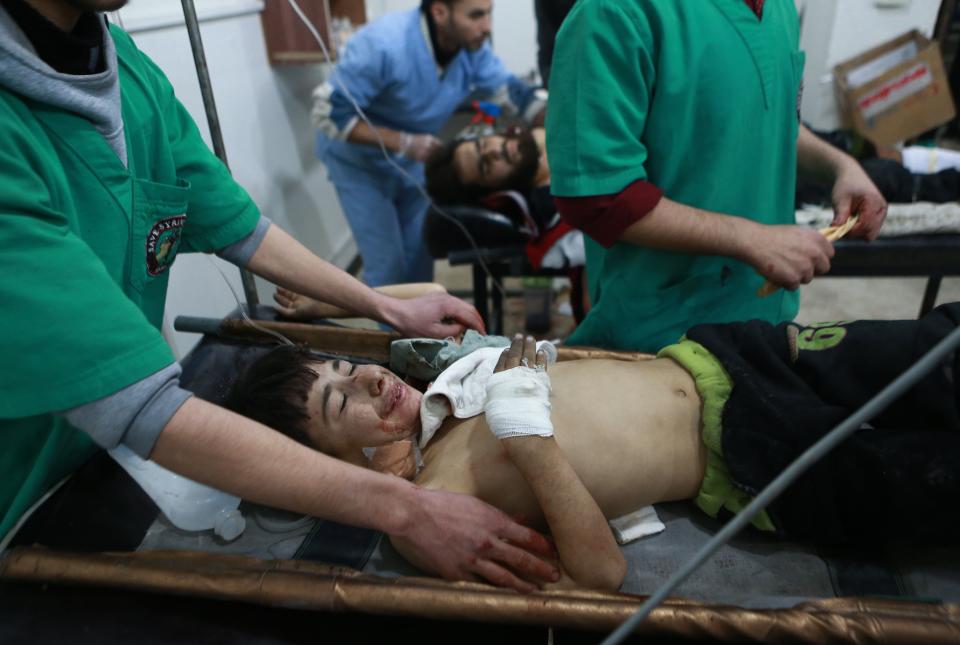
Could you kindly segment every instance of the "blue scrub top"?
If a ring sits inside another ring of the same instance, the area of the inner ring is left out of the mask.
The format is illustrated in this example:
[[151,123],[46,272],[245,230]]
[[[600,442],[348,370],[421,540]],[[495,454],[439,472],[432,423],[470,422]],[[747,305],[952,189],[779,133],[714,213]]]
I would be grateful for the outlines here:
[[[462,50],[444,69],[439,69],[425,30],[423,12],[418,8],[409,11],[392,13],[360,29],[348,43],[344,54],[328,81],[335,87],[331,100],[331,118],[342,131],[356,115],[355,109],[340,85],[344,86],[374,125],[407,132],[437,134],[461,103],[472,95],[492,95],[506,86],[515,105],[523,111],[534,99],[534,91],[509,73],[487,43],[475,51]],[[349,144],[320,133],[317,139],[317,156],[327,163],[338,161],[372,170],[389,169],[379,147]],[[404,160],[412,171],[420,164]]]

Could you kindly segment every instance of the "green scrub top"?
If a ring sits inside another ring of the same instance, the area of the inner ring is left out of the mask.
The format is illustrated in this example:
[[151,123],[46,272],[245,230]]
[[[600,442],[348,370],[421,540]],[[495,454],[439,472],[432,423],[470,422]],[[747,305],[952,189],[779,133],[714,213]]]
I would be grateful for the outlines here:
[[[767,0],[761,21],[742,0],[578,0],[559,33],[553,64],[547,134],[553,193],[559,197],[615,194],[637,180],[647,180],[660,187],[668,198],[693,207],[745,217],[766,224],[793,224],[799,92],[805,55],[798,50],[799,26],[793,0]],[[774,323],[794,318],[799,304],[798,294],[783,291],[762,300],[756,294],[764,279],[751,267],[734,259],[667,252],[618,243],[607,250],[587,239],[587,272],[593,309],[567,342],[650,352],[676,341],[692,324],[760,318]]]
[[105,397],[171,364],[174,359],[160,333],[170,265],[178,252],[213,252],[243,238],[254,230],[260,214],[246,192],[233,181],[227,169],[210,151],[164,75],[119,28],[110,27],[117,49],[128,162],[127,168],[91,124],[79,116],[40,104],[0,88],[0,295],[0,356],[4,356],[0,387],[0,540],[37,499],[91,456],[96,448],[87,436],[51,414]]

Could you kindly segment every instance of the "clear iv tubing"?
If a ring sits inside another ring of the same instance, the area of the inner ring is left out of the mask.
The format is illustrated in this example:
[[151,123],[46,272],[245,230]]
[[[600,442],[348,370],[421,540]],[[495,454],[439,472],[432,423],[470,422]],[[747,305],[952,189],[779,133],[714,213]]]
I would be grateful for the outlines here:
[[437,213],[458,227],[465,236],[477,255],[477,259],[484,271],[491,280],[495,288],[506,298],[506,294],[502,285],[496,280],[483,258],[479,247],[475,240],[463,224],[436,204],[420,182],[405,169],[393,159],[377,127],[371,122],[358,103],[340,79],[339,73],[325,44],[308,17],[304,14],[296,0],[287,0],[289,4],[319,45],[327,62],[332,67],[332,75],[338,87],[348,99],[360,119],[373,131],[385,160],[403,176],[412,182]]
[[865,423],[877,416],[891,403],[913,386],[960,345],[960,327],[958,327],[906,371],[842,423],[808,449],[764,489],[665,583],[627,620],[604,641],[602,645],[617,645],[630,635],[645,618],[679,585],[721,547],[731,539],[760,511],[772,502],[803,473],[861,427]]

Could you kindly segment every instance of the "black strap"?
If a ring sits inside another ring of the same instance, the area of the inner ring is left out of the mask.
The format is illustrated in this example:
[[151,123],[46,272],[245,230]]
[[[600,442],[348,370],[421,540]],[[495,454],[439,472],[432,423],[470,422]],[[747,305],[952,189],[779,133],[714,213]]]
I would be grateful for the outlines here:
[[374,530],[349,526],[335,522],[323,520],[318,520],[294,555],[294,559],[323,562],[329,564],[349,567],[359,570],[363,568],[371,556],[383,534]]
[[875,596],[898,597],[907,595],[900,572],[888,563],[882,550],[868,547],[847,548],[833,547],[821,549],[820,554],[827,566],[835,595],[839,597],[852,597]]

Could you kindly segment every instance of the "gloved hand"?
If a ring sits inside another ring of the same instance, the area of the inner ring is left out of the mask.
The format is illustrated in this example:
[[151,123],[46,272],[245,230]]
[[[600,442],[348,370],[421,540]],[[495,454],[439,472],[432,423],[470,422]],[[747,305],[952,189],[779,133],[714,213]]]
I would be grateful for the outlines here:
[[442,142],[436,137],[430,134],[416,134],[404,132],[401,135],[400,147],[397,152],[402,156],[417,162],[423,162],[436,150],[442,146]]

